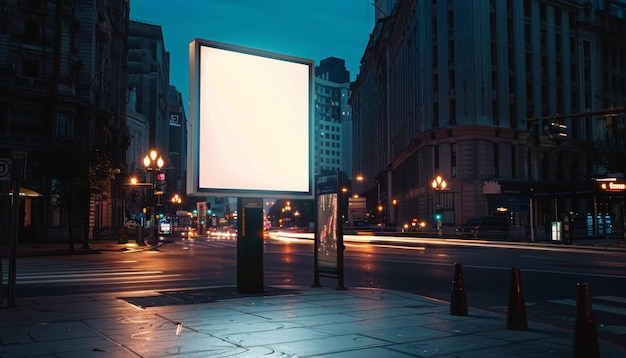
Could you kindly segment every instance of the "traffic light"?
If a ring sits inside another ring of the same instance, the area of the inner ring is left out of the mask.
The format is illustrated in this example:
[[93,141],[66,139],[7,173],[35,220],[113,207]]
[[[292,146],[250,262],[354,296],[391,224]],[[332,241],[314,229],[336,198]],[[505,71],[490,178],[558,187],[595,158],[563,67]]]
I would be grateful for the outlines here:
[[438,221],[442,220],[442,214],[440,212],[436,212],[438,213],[435,213],[435,220]]
[[553,121],[546,125],[545,129],[548,134],[548,139],[555,141],[559,141],[567,139],[568,136],[567,131],[567,125],[561,123],[557,120],[558,121]]
[[138,190],[135,188],[133,188],[131,194],[131,198],[132,202],[137,202],[138,198]]

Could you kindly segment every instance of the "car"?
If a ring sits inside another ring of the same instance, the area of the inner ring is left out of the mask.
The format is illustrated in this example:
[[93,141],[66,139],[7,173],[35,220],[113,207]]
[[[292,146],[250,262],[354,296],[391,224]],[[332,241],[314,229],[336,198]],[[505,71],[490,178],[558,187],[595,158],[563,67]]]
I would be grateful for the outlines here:
[[141,225],[140,222],[134,219],[130,219],[126,221],[125,226],[126,228],[131,229],[135,229],[139,226]]
[[483,217],[474,217],[468,218],[465,224],[456,229],[456,234],[461,237],[505,239],[508,239],[510,225],[506,217],[492,216],[487,216]]
[[159,225],[159,234],[167,235],[171,234],[171,223],[168,221],[161,221]]

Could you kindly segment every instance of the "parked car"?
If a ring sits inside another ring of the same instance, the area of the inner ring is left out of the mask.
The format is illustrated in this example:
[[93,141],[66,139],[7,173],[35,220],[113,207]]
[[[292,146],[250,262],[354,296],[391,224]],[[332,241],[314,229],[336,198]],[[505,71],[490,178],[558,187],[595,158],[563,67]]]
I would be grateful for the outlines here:
[[504,239],[508,238],[510,225],[506,217],[489,216],[485,217],[472,217],[467,220],[465,224],[458,228],[456,230],[457,235],[461,237],[486,238],[499,238]]

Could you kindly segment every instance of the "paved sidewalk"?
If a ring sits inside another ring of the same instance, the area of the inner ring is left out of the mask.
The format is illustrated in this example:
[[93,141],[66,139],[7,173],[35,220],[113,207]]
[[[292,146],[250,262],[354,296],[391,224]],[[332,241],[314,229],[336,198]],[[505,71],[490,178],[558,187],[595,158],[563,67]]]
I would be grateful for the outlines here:
[[[505,329],[506,317],[469,309],[469,316],[451,316],[447,303],[395,291],[372,289],[335,290],[327,288],[269,287],[265,295],[238,295],[234,286],[182,292],[142,292],[19,299],[15,308],[0,308],[0,357],[235,357],[436,357],[572,357],[573,333],[531,324],[526,332]],[[613,348],[600,344],[602,358],[623,356]],[[189,297],[194,297],[197,302],[190,303]]]
[[[316,356],[367,357],[440,356],[451,357],[506,356],[529,357],[537,356],[568,357],[572,355],[572,334],[552,330],[545,327],[532,327],[527,331],[507,331],[503,317],[476,312],[464,317],[450,316],[447,304],[393,291],[366,289],[337,290],[302,288],[269,288],[279,293],[267,296],[249,296],[237,295],[207,303],[190,304],[156,292],[142,292],[133,294],[51,297],[18,300],[17,308],[0,310],[0,357],[34,356],[69,356],[156,357],[174,356],[189,357],[219,356],[268,357],[299,357]],[[603,357],[610,357],[612,352],[604,350]]]
[[[214,287],[175,291],[142,291],[125,293],[27,298],[18,298],[14,308],[0,307],[0,357],[270,357],[494,357],[572,357],[574,333],[530,322],[528,331],[506,330],[506,316],[470,309],[468,316],[450,316],[450,304],[416,295],[381,289],[353,288],[346,290],[286,286],[282,287],[267,287],[263,295],[239,295],[234,287]],[[76,253],[152,249],[150,245],[138,246],[133,242],[122,244],[112,241],[95,241],[89,251],[76,246]],[[66,245],[47,245],[18,247],[18,255],[67,253]],[[626,350],[599,342],[602,358],[623,357]]]

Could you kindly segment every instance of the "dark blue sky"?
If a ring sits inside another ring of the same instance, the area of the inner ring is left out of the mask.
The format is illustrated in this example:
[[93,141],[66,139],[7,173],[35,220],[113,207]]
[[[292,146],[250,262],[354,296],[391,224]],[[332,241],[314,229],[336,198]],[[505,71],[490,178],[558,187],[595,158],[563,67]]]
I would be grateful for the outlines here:
[[374,23],[374,8],[371,0],[172,0],[131,0],[131,19],[154,23],[162,26],[166,49],[171,53],[170,81],[183,95],[183,99],[186,103],[188,99],[188,74],[189,68],[188,45],[194,38],[198,38],[265,50],[298,57],[313,59],[317,62],[328,57],[336,57],[344,59],[352,80],[356,77],[362,56]]

